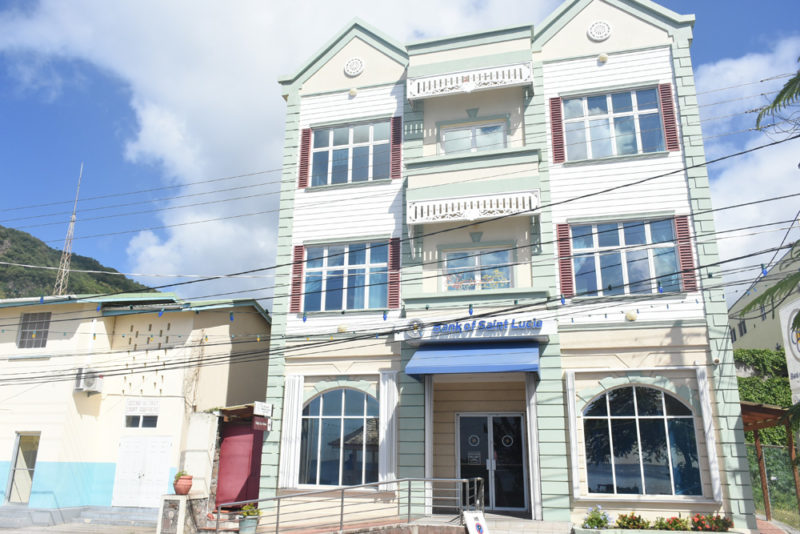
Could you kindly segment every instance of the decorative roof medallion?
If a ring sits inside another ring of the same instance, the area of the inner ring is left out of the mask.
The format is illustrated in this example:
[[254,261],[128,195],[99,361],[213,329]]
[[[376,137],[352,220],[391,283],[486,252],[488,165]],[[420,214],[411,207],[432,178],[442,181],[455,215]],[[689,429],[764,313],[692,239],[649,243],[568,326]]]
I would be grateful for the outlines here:
[[587,36],[593,41],[597,42],[601,42],[609,38],[611,34],[611,27],[609,23],[605,21],[595,21],[588,27],[587,32]]
[[352,57],[345,62],[344,68],[344,72],[347,76],[351,77],[355,77],[359,75],[363,72],[364,68],[364,62],[361,58],[357,57]]

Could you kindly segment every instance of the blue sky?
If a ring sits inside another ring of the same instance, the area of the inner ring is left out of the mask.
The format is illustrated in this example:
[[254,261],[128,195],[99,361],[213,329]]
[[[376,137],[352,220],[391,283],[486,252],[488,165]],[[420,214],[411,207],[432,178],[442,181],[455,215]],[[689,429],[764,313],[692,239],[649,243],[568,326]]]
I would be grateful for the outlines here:
[[[85,165],[74,250],[124,272],[164,274],[219,274],[273,264],[275,216],[285,108],[275,79],[294,70],[356,14],[402,42],[528,22],[536,24],[554,9],[558,1],[487,0],[478,4],[469,1],[384,3],[343,0],[317,3],[302,14],[290,4],[185,2],[0,2],[0,170],[4,193],[0,198],[0,224],[26,230],[58,248],[62,246],[81,161]],[[783,83],[748,83],[777,74],[795,71],[800,50],[800,5],[794,0],[770,0],[768,12],[754,13],[752,1],[661,0],[661,4],[680,13],[696,13],[693,57],[704,122],[707,154],[713,157],[770,141],[760,134],[726,135],[752,126],[754,116],[741,113],[765,101],[758,95]],[[796,141],[711,168],[716,206],[800,191],[800,142]],[[795,200],[720,216],[718,226],[733,228],[792,216],[800,204]],[[185,298],[272,285],[269,277],[188,286],[180,291]],[[722,255],[733,256],[781,240],[780,227],[773,232],[720,243]],[[169,278],[136,276],[147,284],[162,284]],[[238,200],[180,208],[176,206],[231,198]],[[203,219],[224,219],[209,223],[187,224]]]

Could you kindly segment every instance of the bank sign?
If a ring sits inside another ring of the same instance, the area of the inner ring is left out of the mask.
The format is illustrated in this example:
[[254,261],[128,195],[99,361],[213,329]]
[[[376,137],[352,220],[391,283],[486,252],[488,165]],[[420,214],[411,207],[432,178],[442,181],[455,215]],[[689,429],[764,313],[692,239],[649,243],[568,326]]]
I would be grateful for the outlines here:
[[528,315],[521,314],[510,316],[498,316],[487,318],[454,321],[438,320],[432,317],[425,320],[412,319],[405,328],[405,339],[410,342],[428,343],[433,342],[453,342],[486,339],[535,339],[541,341],[547,341],[549,335],[556,333],[556,325],[554,321],[542,320]]

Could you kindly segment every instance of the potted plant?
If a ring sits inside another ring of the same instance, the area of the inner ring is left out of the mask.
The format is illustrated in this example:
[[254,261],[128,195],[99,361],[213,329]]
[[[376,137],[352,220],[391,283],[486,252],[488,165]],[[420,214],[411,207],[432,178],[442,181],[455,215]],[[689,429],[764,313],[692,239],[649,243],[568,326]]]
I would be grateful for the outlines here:
[[254,503],[249,503],[242,507],[240,514],[242,516],[239,521],[239,534],[255,534],[261,512]]
[[173,485],[176,495],[187,495],[192,487],[192,476],[187,474],[185,471],[181,470],[176,473]]

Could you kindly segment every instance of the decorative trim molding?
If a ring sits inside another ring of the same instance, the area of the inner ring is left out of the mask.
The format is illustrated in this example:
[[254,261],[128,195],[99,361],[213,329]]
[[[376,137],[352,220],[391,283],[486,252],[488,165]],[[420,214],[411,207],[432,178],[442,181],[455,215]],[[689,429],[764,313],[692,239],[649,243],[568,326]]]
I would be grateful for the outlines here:
[[493,217],[521,215],[532,216],[534,210],[540,206],[540,190],[533,191],[509,193],[418,201],[410,201],[407,205],[407,225],[441,222],[472,221]]
[[533,83],[533,72],[530,62],[438,75],[413,78],[407,81],[407,95],[409,100],[456,94],[462,94],[489,89],[530,85]]
[[[397,371],[380,371],[379,400],[379,480],[384,481],[396,479],[397,465],[396,449],[397,437],[397,416],[396,412],[398,400],[397,377]],[[394,487],[380,487],[385,490],[394,490]]]
[[292,488],[298,484],[301,431],[301,414],[303,402],[304,376],[295,374],[289,374],[285,376],[283,417],[281,423],[282,427],[281,431],[282,435],[280,450],[279,481],[278,488]]

